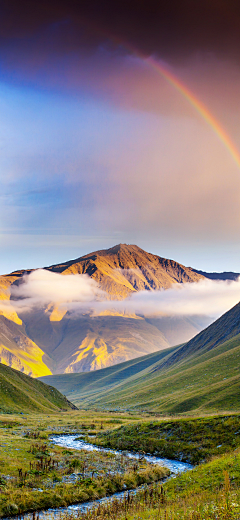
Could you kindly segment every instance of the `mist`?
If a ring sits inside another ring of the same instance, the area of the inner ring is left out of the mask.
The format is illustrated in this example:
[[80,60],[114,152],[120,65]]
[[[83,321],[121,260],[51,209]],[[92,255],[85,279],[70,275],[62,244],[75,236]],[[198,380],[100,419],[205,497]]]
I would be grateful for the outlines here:
[[8,305],[13,306],[17,312],[29,312],[35,308],[46,308],[50,303],[68,311],[68,316],[76,319],[83,313],[97,315],[105,311],[110,311],[114,310],[123,314],[133,313],[145,316],[167,315],[171,316],[198,315],[206,315],[217,318],[240,301],[240,277],[235,281],[218,281],[207,279],[196,283],[174,284],[170,289],[155,291],[141,291],[130,296],[122,301],[108,301],[108,294],[101,290],[96,282],[86,274],[63,275],[40,269],[32,272],[28,275],[24,275],[19,285],[12,286],[10,303],[2,302],[1,308],[5,310]]

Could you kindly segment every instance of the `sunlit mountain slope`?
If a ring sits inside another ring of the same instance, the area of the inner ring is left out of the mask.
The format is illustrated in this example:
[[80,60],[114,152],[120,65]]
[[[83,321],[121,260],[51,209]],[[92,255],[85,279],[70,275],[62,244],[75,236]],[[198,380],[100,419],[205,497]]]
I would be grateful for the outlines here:
[[[9,303],[8,307],[2,307],[0,325],[0,354],[2,362],[34,376],[46,375],[50,373],[66,373],[95,370],[119,363],[187,341],[209,323],[209,318],[188,316],[163,316],[155,315],[151,317],[120,312],[114,307],[97,315],[85,314],[79,317],[73,317],[65,310],[60,309],[55,302],[42,306],[32,308],[29,312],[16,312],[11,296],[11,285],[20,282],[23,275],[32,271],[19,271],[0,277],[0,299]],[[107,250],[98,251],[68,262],[44,268],[47,270],[61,275],[76,274],[87,274],[96,281],[108,300],[121,300],[141,290],[150,290],[166,289],[176,283],[197,282],[204,279],[203,275],[174,261],[150,254],[135,245],[120,244]]]
[[141,290],[154,290],[164,288],[169,288],[173,283],[196,282],[205,277],[195,272],[192,268],[186,267],[172,260],[165,259],[147,252],[135,245],[120,244],[108,249],[95,252],[65,263],[48,267],[47,269],[56,272],[64,274],[77,273],[81,274],[86,273],[98,282],[102,288],[106,291],[111,299],[122,299],[134,292]]
[[3,316],[0,316],[0,363],[7,365],[18,370],[34,377],[51,374],[51,371],[43,358],[47,360],[47,356],[45,354],[28,336],[25,332],[25,328],[24,325],[19,325],[13,321],[8,319]]
[[117,365],[113,368],[85,374],[49,376],[43,379],[55,386],[72,398],[75,403],[85,407],[97,407],[101,409],[116,410],[146,410],[154,412],[171,413],[233,411],[239,411],[240,407],[240,304],[238,304],[193,339],[184,345],[177,348],[168,349],[162,352],[134,360],[129,364]]
[[11,291],[11,286],[18,278],[18,276],[9,274],[11,275],[1,276],[0,277],[0,302],[2,301],[3,304],[9,304],[7,305],[2,305],[2,308],[0,308],[0,315],[4,316],[8,319],[16,323],[21,325],[22,321],[17,314],[14,308],[10,303]]
[[142,319],[125,318],[116,316],[97,316],[93,317],[83,316],[76,319],[72,319],[65,316],[61,321],[55,322],[49,321],[48,316],[40,312],[30,314],[27,323],[27,330],[30,337],[34,338],[36,343],[46,352],[51,359],[50,364],[52,373],[76,372],[93,370],[131,359],[138,356],[166,348],[169,344],[161,332],[155,327]]

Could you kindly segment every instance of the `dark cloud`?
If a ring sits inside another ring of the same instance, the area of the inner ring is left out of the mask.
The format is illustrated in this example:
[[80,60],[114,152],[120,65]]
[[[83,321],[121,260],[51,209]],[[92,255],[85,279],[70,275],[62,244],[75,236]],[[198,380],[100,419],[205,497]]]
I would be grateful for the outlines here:
[[108,41],[122,42],[134,46],[142,52],[148,54],[155,53],[165,59],[181,59],[198,52],[215,53],[219,55],[235,58],[239,58],[240,40],[240,3],[235,0],[130,0],[109,2],[105,0],[55,0],[38,2],[30,0],[1,0],[1,10],[0,33],[3,46],[8,40],[20,39],[23,45],[25,40],[33,38],[37,33],[43,34],[44,44],[52,51],[52,40],[49,36],[49,29],[56,38],[56,44],[58,52],[66,52],[83,49],[91,49]]

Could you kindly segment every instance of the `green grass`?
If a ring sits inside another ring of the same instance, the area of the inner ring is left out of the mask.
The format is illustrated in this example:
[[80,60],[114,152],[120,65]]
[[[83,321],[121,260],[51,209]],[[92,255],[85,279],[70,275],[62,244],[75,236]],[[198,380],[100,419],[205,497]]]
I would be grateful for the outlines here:
[[171,349],[112,367],[94,372],[79,374],[67,374],[42,378],[42,381],[50,382],[67,395],[75,404],[90,408],[110,410],[130,410],[139,412],[146,411],[165,414],[180,414],[191,413],[196,416],[203,413],[234,412],[239,411],[240,380],[240,334],[208,351],[199,352],[193,356],[180,361],[174,365],[161,368],[161,364],[164,360],[171,359],[171,355],[176,354],[177,350]]
[[[150,483],[161,479],[166,476],[169,472],[163,468],[153,467],[143,461],[137,462],[122,455],[116,456],[106,453],[71,450],[52,445],[48,438],[50,434],[63,433],[73,433],[85,436],[93,431],[97,433],[110,425],[114,428],[119,422],[128,423],[129,417],[109,416],[102,414],[86,414],[82,412],[75,411],[62,414],[42,415],[16,416],[2,415],[0,425],[0,443],[1,447],[0,464],[0,517],[52,507],[66,506],[75,503],[100,498],[112,493],[126,489],[134,488],[144,483]],[[72,478],[74,473],[78,473],[77,477]]]
[[144,356],[99,370],[69,374],[61,374],[42,377],[38,379],[55,387],[65,394],[71,397],[72,402],[79,403],[82,407],[88,404],[88,398],[90,395],[92,400],[101,393],[108,392],[109,390],[114,391],[120,385],[137,375],[141,372],[148,369],[176,350],[179,347],[172,347],[167,349]]
[[145,411],[163,414],[191,414],[196,415],[208,413],[229,412],[238,412],[240,407],[239,401],[240,389],[240,327],[239,323],[240,303],[233,308],[187,343],[181,346],[165,350],[105,369],[83,374],[64,374],[56,376],[49,376],[40,379],[49,382],[67,395],[75,404],[90,408],[110,410],[128,410],[141,412]]
[[0,364],[0,413],[5,413],[43,411],[45,412],[56,411],[60,409],[69,410],[74,407],[56,388],[47,385],[5,365]]
[[[154,485],[139,491],[136,495],[111,504],[99,506],[91,512],[78,515],[79,520],[103,520],[107,519],[116,520],[215,520],[239,520],[240,514],[240,454],[238,450],[230,454],[214,458],[209,462],[201,465],[166,482],[164,486]],[[73,516],[69,514],[63,515],[63,520],[72,520]]]
[[[78,502],[96,499],[123,489],[132,489],[144,482],[151,486],[138,491],[134,497],[100,507],[86,516],[79,514],[79,519],[100,520],[240,520],[240,449],[240,416],[236,415],[169,420],[148,421],[140,416],[133,417],[129,414],[81,411],[74,411],[48,414],[2,415],[0,425],[0,515],[4,516],[51,507],[59,507]],[[88,452],[66,449],[49,444],[48,436],[54,433],[73,433],[84,436],[94,432],[99,440],[112,441],[112,446],[117,447],[119,439],[126,443],[125,447],[148,451],[157,447],[164,448],[164,456],[180,457],[184,460],[195,462],[205,459],[209,461],[195,466],[192,470],[166,482],[162,487],[156,482],[166,474],[142,461],[135,467],[136,461],[127,458],[123,455],[116,457],[108,453]],[[46,470],[36,467],[41,461],[45,461],[50,459],[55,462]],[[81,473],[75,482],[71,482],[71,473]],[[63,520],[72,520],[71,515],[63,515]],[[25,474],[24,478],[19,475],[19,468]]]
[[140,451],[157,455],[163,457],[180,460],[194,464],[208,460],[211,456],[229,452],[240,446],[240,415],[230,415],[232,416],[214,417],[210,417],[195,419],[187,419],[145,422],[134,424],[124,425],[114,430],[106,431],[98,434],[95,442],[100,445],[106,447],[132,451]]

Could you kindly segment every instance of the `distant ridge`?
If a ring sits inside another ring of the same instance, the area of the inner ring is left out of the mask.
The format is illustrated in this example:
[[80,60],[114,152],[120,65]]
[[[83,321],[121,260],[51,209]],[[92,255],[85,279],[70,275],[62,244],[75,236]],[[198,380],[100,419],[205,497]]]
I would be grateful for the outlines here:
[[214,272],[207,272],[199,270],[193,269],[193,271],[205,277],[206,278],[213,280],[231,280],[235,281],[239,278],[240,274],[240,273],[230,272],[220,272],[222,273]]
[[240,302],[233,307],[192,339],[171,355],[168,360],[164,361],[162,365],[160,365],[158,369],[171,366],[172,365],[187,358],[188,359],[209,351],[220,345],[234,337],[240,334]]

